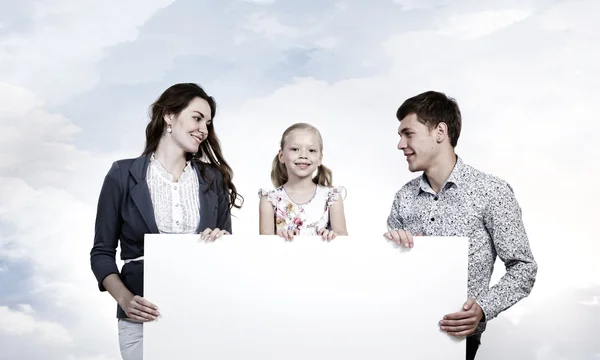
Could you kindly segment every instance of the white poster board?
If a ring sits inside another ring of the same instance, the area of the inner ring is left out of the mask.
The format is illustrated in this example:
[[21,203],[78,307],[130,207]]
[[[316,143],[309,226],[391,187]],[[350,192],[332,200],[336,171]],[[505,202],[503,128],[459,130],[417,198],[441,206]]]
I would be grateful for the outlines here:
[[146,235],[145,240],[145,297],[159,307],[162,318],[144,325],[144,360],[185,359],[228,360],[374,360],[423,359],[465,360],[465,339],[452,337],[441,331],[438,324],[444,314],[459,311],[467,296],[468,239],[449,237],[415,237],[415,247],[407,251],[386,240],[379,234],[371,237],[339,237],[328,244],[317,237],[296,237],[293,242],[287,242],[275,236],[245,235],[225,236],[212,243],[203,243],[197,235]]

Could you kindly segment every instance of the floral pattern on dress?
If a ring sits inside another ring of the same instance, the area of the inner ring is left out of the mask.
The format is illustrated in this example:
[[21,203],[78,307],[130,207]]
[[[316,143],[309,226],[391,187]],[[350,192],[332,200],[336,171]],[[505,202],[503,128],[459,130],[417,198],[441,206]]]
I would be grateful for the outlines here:
[[317,185],[316,191],[311,199],[307,202],[303,204],[298,204],[289,197],[283,186],[270,190],[260,189],[258,193],[259,197],[266,197],[273,206],[275,217],[275,231],[283,230],[294,231],[298,235],[318,235],[318,232],[323,229],[330,229],[329,212],[332,203],[346,196],[346,192],[345,188],[341,186],[333,187],[328,187]]

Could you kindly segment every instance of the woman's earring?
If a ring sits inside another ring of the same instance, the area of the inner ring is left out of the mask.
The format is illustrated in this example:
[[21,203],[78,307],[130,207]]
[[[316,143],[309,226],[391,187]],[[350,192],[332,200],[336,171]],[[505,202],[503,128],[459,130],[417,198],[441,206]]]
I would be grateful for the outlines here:
[[171,124],[168,124],[167,131],[169,133],[173,132],[172,131],[172,129]]

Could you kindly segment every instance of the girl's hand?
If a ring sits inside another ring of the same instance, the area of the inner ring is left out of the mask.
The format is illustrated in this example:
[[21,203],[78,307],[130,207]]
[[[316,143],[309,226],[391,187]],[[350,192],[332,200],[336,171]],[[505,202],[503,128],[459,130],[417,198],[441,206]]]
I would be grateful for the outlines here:
[[324,229],[322,229],[317,233],[322,236],[323,240],[328,242],[332,240],[337,237],[338,234],[332,230]]
[[125,298],[120,305],[130,319],[143,322],[154,321],[160,314],[156,305],[155,305],[144,298],[136,295],[131,294]]
[[295,234],[295,231],[289,230],[291,231],[281,230],[277,230],[277,235],[283,238],[287,241],[292,241]]
[[201,239],[206,241],[208,242],[212,242],[224,235],[231,235],[225,230],[221,230],[217,228],[213,229],[207,228],[201,234]]

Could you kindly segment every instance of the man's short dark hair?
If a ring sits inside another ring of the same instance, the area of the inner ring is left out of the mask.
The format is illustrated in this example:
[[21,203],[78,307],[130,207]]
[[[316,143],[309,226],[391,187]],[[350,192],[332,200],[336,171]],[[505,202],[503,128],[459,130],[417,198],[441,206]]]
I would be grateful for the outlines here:
[[461,131],[461,126],[462,122],[460,109],[455,99],[447,96],[443,93],[434,91],[427,91],[404,101],[397,111],[396,116],[400,121],[409,115],[415,114],[420,122],[426,125],[431,129],[436,128],[441,121],[446,124],[448,128],[448,134],[451,146],[456,147]]

